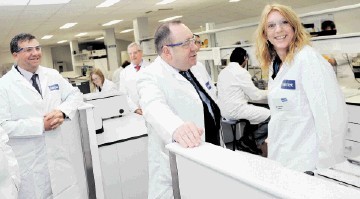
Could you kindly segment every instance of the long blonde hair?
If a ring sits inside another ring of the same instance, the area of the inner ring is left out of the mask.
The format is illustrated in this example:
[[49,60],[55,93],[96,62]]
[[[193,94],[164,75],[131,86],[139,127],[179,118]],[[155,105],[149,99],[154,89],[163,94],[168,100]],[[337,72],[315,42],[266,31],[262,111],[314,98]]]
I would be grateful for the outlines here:
[[255,34],[256,38],[256,56],[259,62],[261,67],[267,69],[270,65],[276,55],[273,45],[267,40],[266,28],[267,30],[267,19],[269,14],[274,11],[278,11],[289,23],[294,30],[294,34],[293,41],[290,45],[286,57],[283,61],[284,62],[290,63],[293,59],[296,52],[301,49],[306,45],[310,45],[310,34],[306,31],[301,22],[300,19],[294,11],[290,7],[278,4],[274,4],[270,5],[266,5],[261,15],[259,24]]
[[90,81],[93,85],[93,90],[96,90],[96,86],[92,79],[92,75],[95,74],[99,76],[101,80],[102,85],[104,84],[105,78],[103,72],[98,68],[94,68],[90,73]]

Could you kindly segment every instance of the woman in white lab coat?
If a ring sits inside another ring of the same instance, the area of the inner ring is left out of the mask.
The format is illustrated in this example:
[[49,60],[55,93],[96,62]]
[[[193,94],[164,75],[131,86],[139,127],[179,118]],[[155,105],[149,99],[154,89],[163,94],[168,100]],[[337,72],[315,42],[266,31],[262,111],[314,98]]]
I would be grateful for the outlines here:
[[329,167],[343,160],[343,145],[347,122],[347,113],[344,99],[331,66],[319,53],[310,46],[310,37],[301,24],[300,20],[292,9],[284,5],[272,4],[264,8],[259,25],[257,29],[256,50],[257,57],[262,67],[269,68],[268,100],[271,111],[271,119],[269,123],[268,141],[269,145],[268,157],[279,162],[289,168],[300,171],[309,171]]
[[6,144],[9,140],[8,136],[2,128],[0,126],[0,198],[7,199],[17,199],[18,197],[18,189],[20,185],[20,175],[18,163],[12,150],[11,147]]
[[96,92],[104,92],[113,91],[117,91],[117,86],[111,81],[107,79],[105,79],[104,75],[100,69],[96,68],[92,70],[90,74],[90,81],[93,85],[94,87],[93,91]]

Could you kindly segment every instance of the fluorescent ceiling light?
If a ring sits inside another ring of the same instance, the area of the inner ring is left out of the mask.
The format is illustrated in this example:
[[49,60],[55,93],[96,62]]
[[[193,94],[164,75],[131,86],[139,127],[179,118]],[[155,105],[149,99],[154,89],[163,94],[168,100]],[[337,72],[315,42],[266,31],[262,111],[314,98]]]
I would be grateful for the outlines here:
[[45,39],[43,40],[49,39],[53,37],[53,35],[46,35],[44,36],[40,39]]
[[98,8],[109,7],[115,4],[116,3],[117,3],[121,0],[105,0],[105,1],[97,6],[95,7]]
[[66,23],[66,24],[60,27],[60,29],[67,29],[72,27],[76,25],[78,23]]
[[165,22],[170,21],[175,19],[182,18],[182,16],[173,16],[175,17],[171,17],[161,20],[158,21],[160,22]]
[[239,2],[241,0],[229,0],[229,2]]
[[56,42],[59,43],[59,44],[67,42],[67,40],[63,40]]
[[101,25],[103,26],[108,26],[116,24],[124,20],[114,20],[109,22],[108,22],[104,24]]
[[135,29],[127,29],[120,32],[121,33],[127,33],[133,31]]
[[30,0],[1,0],[0,2],[0,6],[7,6],[22,5],[27,5],[29,1]]
[[177,0],[163,0],[160,2],[156,3],[156,5],[163,5],[171,3]]
[[1,0],[0,2],[0,6],[11,6],[28,5],[42,5],[61,4],[65,4],[71,1],[72,0]]
[[99,38],[95,38],[95,40],[103,40],[105,38],[103,37],[97,37]]
[[72,0],[30,0],[29,4],[27,5],[42,5],[57,4],[65,4],[70,2]]
[[89,33],[84,32],[82,33],[80,33],[74,36],[79,37],[84,36],[88,34]]

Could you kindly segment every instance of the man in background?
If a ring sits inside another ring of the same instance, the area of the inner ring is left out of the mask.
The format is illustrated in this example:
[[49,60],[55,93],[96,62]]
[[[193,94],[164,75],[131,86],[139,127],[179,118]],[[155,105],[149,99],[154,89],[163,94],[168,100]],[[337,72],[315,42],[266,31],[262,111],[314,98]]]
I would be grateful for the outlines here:
[[64,147],[62,136],[61,126],[65,117],[73,118],[78,107],[83,103],[82,96],[78,88],[74,87],[59,74],[56,70],[40,66],[42,54],[40,44],[33,35],[26,33],[22,33],[15,36],[10,43],[10,50],[14,59],[14,64],[11,70],[0,79],[0,126],[8,133],[9,139],[8,144],[12,147],[19,164],[21,179],[21,184],[19,190],[19,199],[42,198],[60,198],[65,196],[71,196],[71,198],[83,198],[80,193],[78,188],[76,176],[73,170],[68,154]]
[[[256,149],[261,149],[261,154],[267,157],[267,146],[265,140],[268,134],[267,125],[270,118],[270,111],[269,109],[248,104],[248,100],[259,100],[267,98],[267,91],[258,89],[254,84],[249,73],[245,68],[247,64],[248,58],[247,51],[240,47],[236,47],[233,51],[230,57],[230,62],[220,73],[218,77],[217,87],[218,89],[218,103],[223,117],[230,120],[235,120],[244,119],[249,120],[250,124],[256,126],[251,129],[257,129],[253,132],[247,132],[239,139],[238,148],[241,150],[257,154],[260,152]],[[257,144],[253,146],[253,141]]]
[[150,62],[143,60],[143,53],[141,47],[138,43],[134,42],[130,44],[129,43],[127,50],[130,58],[130,62],[131,62],[127,67],[120,72],[120,81],[119,90],[127,95],[128,103],[130,111],[136,113],[140,115],[142,115],[142,110],[139,104],[139,97],[137,93],[136,87],[136,83],[138,78],[138,73],[148,66]]

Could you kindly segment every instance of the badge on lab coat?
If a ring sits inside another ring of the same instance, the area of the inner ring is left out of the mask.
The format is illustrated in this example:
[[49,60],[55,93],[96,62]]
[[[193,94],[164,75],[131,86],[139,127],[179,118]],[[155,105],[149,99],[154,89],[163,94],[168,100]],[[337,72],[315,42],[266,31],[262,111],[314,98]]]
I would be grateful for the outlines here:
[[58,84],[54,84],[49,86],[50,91],[57,90],[59,90],[59,85]]
[[281,89],[286,89],[295,90],[296,88],[295,80],[283,80],[283,81],[281,85]]
[[210,82],[206,82],[206,84],[205,84],[209,91],[210,89],[211,91],[211,87]]

